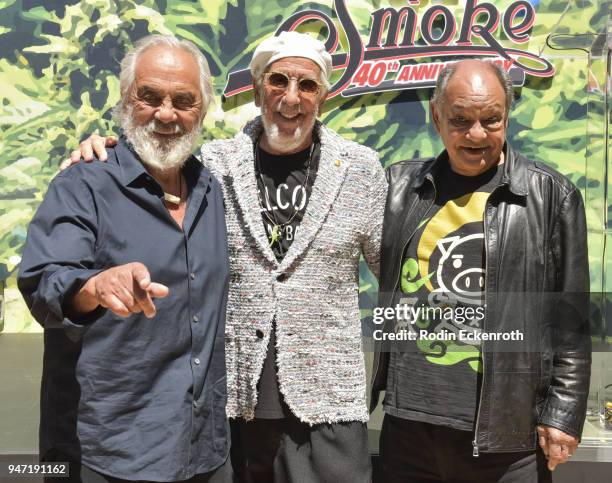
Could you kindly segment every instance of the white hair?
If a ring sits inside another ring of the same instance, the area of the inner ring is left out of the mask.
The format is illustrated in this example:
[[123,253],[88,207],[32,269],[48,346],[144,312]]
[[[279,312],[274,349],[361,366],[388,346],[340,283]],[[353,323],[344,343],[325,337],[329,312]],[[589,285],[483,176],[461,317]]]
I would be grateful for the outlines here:
[[206,112],[213,99],[213,93],[210,70],[205,57],[195,44],[188,40],[183,39],[179,39],[171,35],[152,34],[142,38],[137,41],[132,49],[126,54],[121,63],[120,80],[120,88],[121,102],[124,103],[128,100],[128,94],[135,80],[135,73],[138,59],[141,54],[148,49],[154,46],[162,45],[177,49],[181,49],[191,54],[198,66],[199,74],[199,84],[203,102],[202,117]]

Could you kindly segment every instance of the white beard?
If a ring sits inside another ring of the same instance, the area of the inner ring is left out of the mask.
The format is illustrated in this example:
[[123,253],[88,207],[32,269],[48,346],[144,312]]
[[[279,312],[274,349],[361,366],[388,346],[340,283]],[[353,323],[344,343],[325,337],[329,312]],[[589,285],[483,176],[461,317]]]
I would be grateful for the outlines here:
[[[262,121],[264,128],[264,134],[268,143],[272,149],[280,153],[286,153],[294,151],[305,143],[307,137],[311,135],[318,113],[318,106],[316,107],[310,122],[308,126],[298,126],[294,132],[290,135],[282,134],[278,126],[275,122],[268,120],[269,111],[265,102],[262,105]],[[282,112],[282,99],[274,110],[277,112]],[[301,107],[299,111],[301,114]]]
[[[176,124],[171,126],[159,124],[155,119],[144,125],[136,125],[133,120],[133,110],[131,106],[118,106],[115,114],[116,120],[124,132],[126,138],[145,165],[161,172],[180,169],[192,153],[196,145],[199,132],[200,123],[197,123],[191,131],[185,132]],[[153,134],[156,130],[160,132],[172,132],[181,136],[167,140],[157,138]]]

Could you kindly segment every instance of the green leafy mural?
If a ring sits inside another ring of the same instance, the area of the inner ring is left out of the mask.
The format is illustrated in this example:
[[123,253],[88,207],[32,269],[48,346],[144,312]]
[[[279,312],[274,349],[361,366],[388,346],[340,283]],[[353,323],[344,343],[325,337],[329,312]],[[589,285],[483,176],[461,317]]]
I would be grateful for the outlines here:
[[[349,44],[334,11],[333,1],[253,0],[90,0],[86,1],[0,0],[0,281],[4,289],[4,332],[38,331],[18,293],[15,280],[29,222],[60,164],[88,133],[115,133],[111,112],[119,97],[118,76],[120,59],[135,40],[149,33],[170,33],[191,40],[202,50],[211,65],[216,98],[206,117],[200,141],[233,136],[257,111],[248,92],[223,100],[222,95],[229,73],[246,67],[254,49],[263,38],[273,35],[280,24],[293,13],[314,8],[333,18],[341,37],[336,53],[346,52]],[[606,114],[595,115],[602,104],[605,75],[598,66],[590,64],[587,52],[575,49],[568,40],[591,39],[604,30],[609,14],[609,1],[530,0],[537,12],[529,42],[511,47],[543,54],[554,66],[557,74],[550,80],[527,76],[524,87],[518,89],[509,127],[509,138],[523,154],[558,168],[583,190],[587,202],[588,222],[592,229],[590,250],[593,284],[601,279],[603,243],[603,218],[612,213],[612,207],[605,206],[603,166],[606,145],[599,130]],[[384,166],[406,158],[434,156],[442,147],[430,121],[427,90],[378,93],[330,100],[320,117],[341,135],[376,149]],[[373,11],[385,7],[401,8],[409,3],[398,0],[352,0],[345,2],[362,39],[367,44]],[[363,265],[360,273],[362,316],[368,316],[376,298],[377,281]],[[299,26],[325,39],[328,27],[315,20]],[[443,2],[461,19],[464,2],[454,1]],[[547,46],[546,39],[553,30],[559,40],[554,49]],[[511,45],[500,27],[494,34],[503,45]],[[420,15],[433,2],[423,1],[413,7]],[[512,2],[506,0],[494,4],[501,11]]]

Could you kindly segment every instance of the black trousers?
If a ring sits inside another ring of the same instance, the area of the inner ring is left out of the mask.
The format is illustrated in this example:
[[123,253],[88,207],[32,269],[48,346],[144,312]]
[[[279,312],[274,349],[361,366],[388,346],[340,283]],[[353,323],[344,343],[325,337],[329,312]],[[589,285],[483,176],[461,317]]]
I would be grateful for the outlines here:
[[468,431],[463,431],[426,423],[402,419],[385,414],[380,439],[380,453],[383,479],[383,483],[429,483],[437,482],[460,483],[552,483],[552,476],[547,467],[547,462],[542,451],[502,453],[480,453],[479,457],[474,457],[472,443],[473,434]]
[[311,425],[299,421],[294,415],[283,419],[256,419],[247,422],[243,419],[230,420],[232,441],[231,458],[234,471],[235,482],[240,483],[371,483],[371,463],[368,445],[366,424],[359,422]]

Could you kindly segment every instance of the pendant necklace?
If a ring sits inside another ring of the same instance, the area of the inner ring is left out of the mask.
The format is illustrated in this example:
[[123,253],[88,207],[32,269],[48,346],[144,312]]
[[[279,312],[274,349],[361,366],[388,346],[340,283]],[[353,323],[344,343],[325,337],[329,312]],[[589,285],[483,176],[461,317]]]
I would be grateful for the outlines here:
[[179,172],[179,176],[178,185],[179,183],[178,192],[178,196],[176,196],[170,193],[164,192],[163,194],[164,200],[168,202],[169,203],[176,205],[180,205],[182,193],[182,182],[181,175]]
[[[264,215],[272,225],[272,229],[270,235],[269,234],[270,240],[269,246],[271,247],[282,240],[285,228],[292,222],[300,210],[294,207],[294,212],[286,222],[280,223],[278,221],[273,210],[268,211],[261,195],[261,190],[257,189],[257,193],[261,208]],[[311,163],[313,155],[315,143],[313,138],[309,154],[306,175],[304,181],[301,185],[302,191],[306,197],[306,189],[310,175]],[[255,162],[257,175],[261,181],[264,191],[266,186],[261,170],[259,155],[259,139],[255,145]]]

